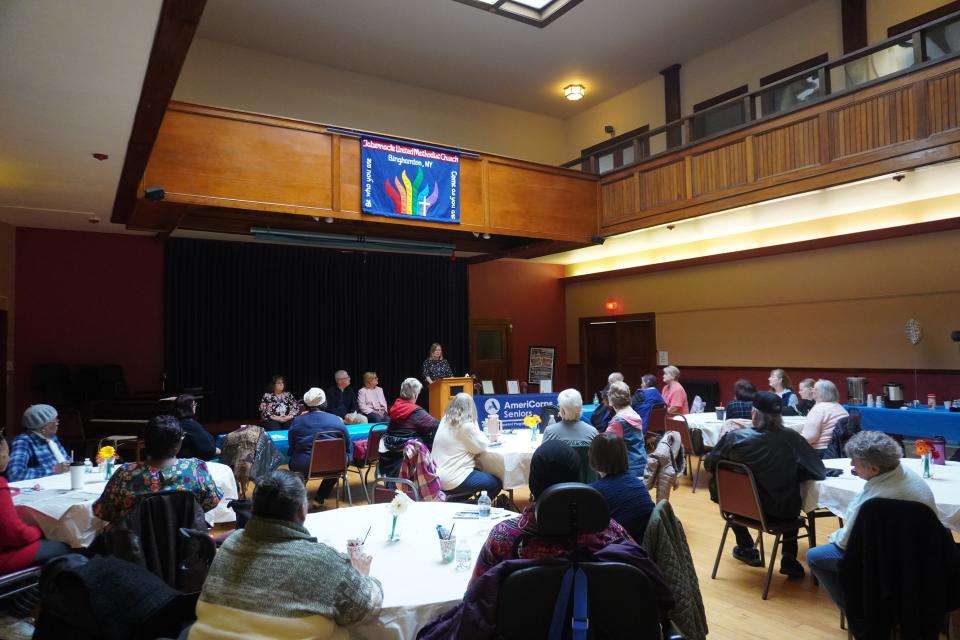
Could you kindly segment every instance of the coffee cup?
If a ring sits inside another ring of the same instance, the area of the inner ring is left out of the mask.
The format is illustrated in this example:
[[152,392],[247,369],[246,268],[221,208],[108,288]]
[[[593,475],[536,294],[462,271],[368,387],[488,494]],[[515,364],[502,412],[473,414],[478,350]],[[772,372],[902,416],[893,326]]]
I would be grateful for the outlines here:
[[445,564],[451,563],[454,559],[456,546],[456,537],[453,536],[449,538],[443,538],[439,539],[441,555],[441,562]]
[[77,490],[82,489],[84,485],[85,471],[85,466],[83,462],[74,461],[70,465],[70,472],[71,490]]
[[359,538],[355,538],[351,539],[348,539],[346,544],[347,550],[347,555],[352,559],[363,555],[364,551],[364,541]]
[[716,418],[721,421],[725,420],[725,407],[721,406],[717,406],[716,409]]

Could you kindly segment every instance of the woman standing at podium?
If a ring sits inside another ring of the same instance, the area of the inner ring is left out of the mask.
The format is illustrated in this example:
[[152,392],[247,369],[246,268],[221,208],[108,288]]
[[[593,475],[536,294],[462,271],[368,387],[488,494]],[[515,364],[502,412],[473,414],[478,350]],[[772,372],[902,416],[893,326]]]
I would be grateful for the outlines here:
[[442,347],[439,343],[433,343],[430,348],[428,358],[424,360],[422,367],[422,377],[426,385],[430,385],[435,381],[444,378],[453,377],[453,371],[448,361],[443,358]]

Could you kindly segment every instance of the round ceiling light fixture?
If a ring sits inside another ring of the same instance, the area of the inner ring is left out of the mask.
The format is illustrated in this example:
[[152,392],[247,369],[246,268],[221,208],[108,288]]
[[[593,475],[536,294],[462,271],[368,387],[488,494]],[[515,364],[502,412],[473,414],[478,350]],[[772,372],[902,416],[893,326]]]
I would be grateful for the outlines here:
[[585,86],[581,84],[570,84],[564,87],[564,95],[568,100],[575,101],[582,99],[585,94]]

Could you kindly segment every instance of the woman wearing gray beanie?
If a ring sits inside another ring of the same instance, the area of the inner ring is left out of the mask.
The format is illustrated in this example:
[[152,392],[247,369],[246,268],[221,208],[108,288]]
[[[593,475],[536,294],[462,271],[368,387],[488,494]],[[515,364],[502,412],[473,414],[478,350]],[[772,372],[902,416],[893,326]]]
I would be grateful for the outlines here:
[[31,405],[24,413],[21,424],[24,431],[13,440],[10,451],[10,459],[6,474],[8,481],[13,482],[64,473],[69,470],[70,462],[69,455],[57,438],[58,422],[58,415],[55,408],[46,404]]

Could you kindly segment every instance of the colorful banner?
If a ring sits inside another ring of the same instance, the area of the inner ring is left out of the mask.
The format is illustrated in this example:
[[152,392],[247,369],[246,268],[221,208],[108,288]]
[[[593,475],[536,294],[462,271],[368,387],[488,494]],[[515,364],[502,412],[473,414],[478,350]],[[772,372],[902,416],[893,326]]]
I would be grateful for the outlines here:
[[456,154],[440,150],[371,139],[361,139],[361,169],[363,185],[362,202],[362,212],[393,217],[419,219],[456,224],[460,223],[459,198],[459,187],[460,157]]

